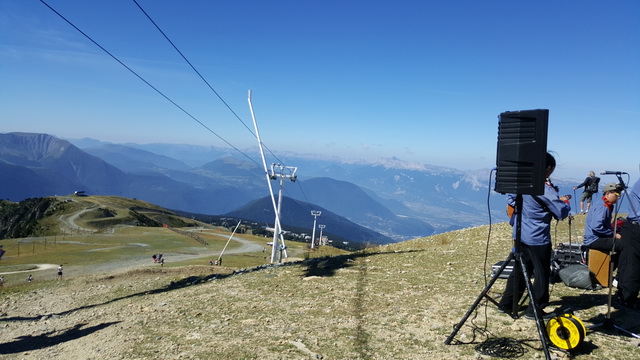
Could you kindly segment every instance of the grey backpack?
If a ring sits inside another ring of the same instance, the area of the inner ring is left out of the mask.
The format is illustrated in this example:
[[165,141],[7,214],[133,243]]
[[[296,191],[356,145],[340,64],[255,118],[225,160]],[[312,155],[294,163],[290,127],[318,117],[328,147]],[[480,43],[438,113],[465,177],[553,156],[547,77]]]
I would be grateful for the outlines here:
[[593,290],[598,288],[598,283],[594,279],[592,274],[587,266],[583,264],[574,264],[565,267],[559,270],[559,274],[560,278],[565,285],[576,288]]

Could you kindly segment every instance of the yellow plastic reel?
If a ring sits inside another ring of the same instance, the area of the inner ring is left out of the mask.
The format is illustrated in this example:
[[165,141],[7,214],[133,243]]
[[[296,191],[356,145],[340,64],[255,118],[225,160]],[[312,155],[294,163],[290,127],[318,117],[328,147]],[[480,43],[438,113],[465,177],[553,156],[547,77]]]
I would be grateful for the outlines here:
[[583,341],[586,335],[586,329],[583,323],[576,317],[570,314],[563,314],[549,320],[547,324],[547,331],[550,341],[559,348],[566,350],[572,350],[579,346]]

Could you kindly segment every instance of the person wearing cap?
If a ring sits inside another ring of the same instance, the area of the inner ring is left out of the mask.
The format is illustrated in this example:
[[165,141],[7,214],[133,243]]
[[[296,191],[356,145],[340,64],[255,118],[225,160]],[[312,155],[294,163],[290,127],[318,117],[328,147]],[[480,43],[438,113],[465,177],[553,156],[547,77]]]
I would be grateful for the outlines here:
[[585,213],[584,207],[585,201],[587,202],[586,213],[588,213],[591,207],[593,194],[597,193],[599,184],[600,178],[595,176],[595,171],[590,171],[586,179],[580,184],[572,188],[575,190],[579,188],[584,187],[583,193],[581,194],[580,205],[580,212],[581,214]]
[[[614,239],[614,230],[612,224],[612,215],[614,207],[618,200],[620,195],[621,187],[616,183],[607,183],[603,190],[604,195],[602,196],[600,201],[595,200],[593,205],[585,220],[584,231],[584,243],[588,248],[598,250],[609,254],[615,246],[615,251],[617,255],[623,250],[623,246],[620,233],[616,233]],[[612,256],[614,263],[617,263],[618,256]]]
[[627,193],[627,198],[629,202],[629,212],[625,222],[620,231],[624,251],[620,253],[618,276],[618,290],[616,294],[617,301],[622,307],[630,309],[639,310],[638,295],[640,291],[640,178]]

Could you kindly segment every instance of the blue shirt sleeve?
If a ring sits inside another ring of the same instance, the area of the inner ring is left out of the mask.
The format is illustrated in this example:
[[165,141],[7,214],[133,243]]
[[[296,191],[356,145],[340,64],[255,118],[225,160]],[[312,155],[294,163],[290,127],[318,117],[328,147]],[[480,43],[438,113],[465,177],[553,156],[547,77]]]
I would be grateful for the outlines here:
[[594,203],[585,219],[584,242],[587,246],[599,238],[606,237],[611,237],[613,234],[613,230],[611,226],[612,215],[610,210],[604,205],[604,201],[601,199],[598,201],[594,201]]
[[[570,209],[569,204],[560,199],[556,190],[551,186],[545,185],[545,191],[544,195],[537,196],[523,195],[523,206],[521,228],[521,241],[528,245],[542,245],[549,244],[551,240],[550,231],[551,229],[550,224],[554,216],[560,220],[564,219],[569,215]],[[516,228],[514,225],[513,233],[514,239],[517,235]],[[540,204],[543,203],[544,207]]]
[[630,191],[627,192],[629,201],[629,208],[630,210],[628,215],[628,219],[632,221],[640,221],[640,178],[633,186]]
[[557,192],[553,187],[549,186],[545,186],[545,194],[539,197],[545,204],[549,210],[557,219],[562,220],[566,218],[569,214],[571,209],[569,204],[562,200],[560,198]]

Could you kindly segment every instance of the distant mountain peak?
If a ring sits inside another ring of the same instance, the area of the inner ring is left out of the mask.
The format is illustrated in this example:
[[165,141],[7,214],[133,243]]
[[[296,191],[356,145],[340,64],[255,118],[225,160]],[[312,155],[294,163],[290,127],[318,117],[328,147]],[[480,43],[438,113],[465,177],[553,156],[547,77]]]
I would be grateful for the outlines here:
[[380,158],[374,161],[372,165],[376,166],[380,166],[391,169],[408,170],[423,171],[427,171],[428,167],[425,165],[417,162],[405,161],[394,156],[390,158]]
[[[13,132],[14,133],[3,134],[0,138],[0,151],[4,156],[5,161],[16,164],[23,164],[24,162],[39,161],[49,158],[59,158],[69,148],[74,146],[67,141],[59,139],[50,135],[33,133]],[[12,154],[14,162],[8,160],[12,158]]]

